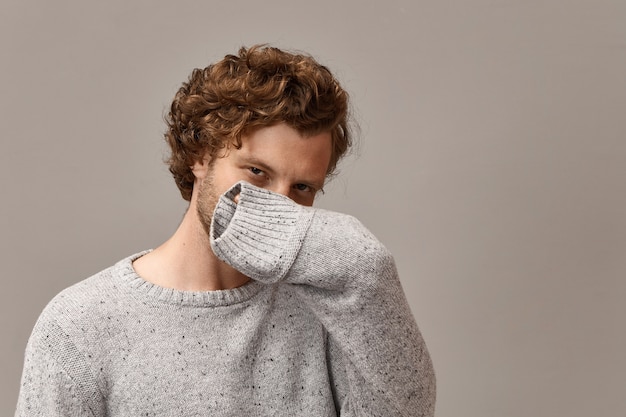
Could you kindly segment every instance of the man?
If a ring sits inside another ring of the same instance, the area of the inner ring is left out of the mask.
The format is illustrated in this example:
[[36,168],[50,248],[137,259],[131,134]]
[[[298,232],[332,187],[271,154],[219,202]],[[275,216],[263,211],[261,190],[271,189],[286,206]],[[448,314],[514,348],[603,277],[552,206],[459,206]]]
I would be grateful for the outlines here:
[[433,416],[435,395],[434,375],[430,358],[403,294],[391,255],[354,217],[310,207],[350,144],[347,95],[328,70],[309,57],[268,47],[252,47],[194,72],[177,93],[169,113],[166,138],[171,148],[169,166],[183,197],[191,204],[174,236],[154,250],[136,254],[60,293],[45,309],[34,328],[27,349],[17,416],[419,416]]

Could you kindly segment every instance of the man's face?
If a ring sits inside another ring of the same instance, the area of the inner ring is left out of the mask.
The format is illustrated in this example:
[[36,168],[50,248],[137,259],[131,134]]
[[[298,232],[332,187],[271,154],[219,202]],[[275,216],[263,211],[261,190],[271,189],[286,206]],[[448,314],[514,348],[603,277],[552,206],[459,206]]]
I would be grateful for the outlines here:
[[209,163],[207,175],[198,182],[198,213],[206,231],[210,225],[211,217],[219,196],[229,189],[240,180],[244,180],[252,184],[286,196],[301,205],[312,206],[316,193],[323,188],[332,152],[331,132],[325,132],[314,136],[304,137],[294,129],[282,123],[272,126],[261,128],[242,138],[242,145],[240,149],[232,147],[222,156],[217,156]]

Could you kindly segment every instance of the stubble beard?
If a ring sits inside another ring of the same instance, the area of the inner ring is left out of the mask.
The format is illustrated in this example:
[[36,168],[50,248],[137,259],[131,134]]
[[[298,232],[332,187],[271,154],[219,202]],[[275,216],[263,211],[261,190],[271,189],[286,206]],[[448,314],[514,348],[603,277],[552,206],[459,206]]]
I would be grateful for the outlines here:
[[197,212],[199,219],[208,239],[210,239],[212,216],[219,199],[219,195],[216,193],[214,185],[214,175],[212,163],[206,176],[199,185],[197,207]]

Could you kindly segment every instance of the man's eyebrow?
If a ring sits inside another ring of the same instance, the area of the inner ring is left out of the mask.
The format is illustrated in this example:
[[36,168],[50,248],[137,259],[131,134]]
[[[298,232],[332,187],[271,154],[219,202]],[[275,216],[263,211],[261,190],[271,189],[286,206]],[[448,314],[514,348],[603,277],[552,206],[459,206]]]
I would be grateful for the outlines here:
[[273,172],[273,171],[272,167],[256,157],[251,155],[245,155],[241,157],[241,162],[247,163],[248,164],[253,165],[256,167],[261,168],[266,171]]

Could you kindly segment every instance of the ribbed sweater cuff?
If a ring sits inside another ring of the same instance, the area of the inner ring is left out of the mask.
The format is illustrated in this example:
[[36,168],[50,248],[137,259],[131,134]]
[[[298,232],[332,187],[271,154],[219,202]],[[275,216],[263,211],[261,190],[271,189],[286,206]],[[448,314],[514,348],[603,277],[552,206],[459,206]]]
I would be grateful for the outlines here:
[[[211,246],[217,257],[252,279],[268,283],[276,282],[284,278],[295,260],[314,213],[313,209],[299,205],[286,197],[252,185],[246,182],[239,182],[221,196],[214,211],[211,226]],[[238,194],[240,198],[236,204],[235,199]]]

